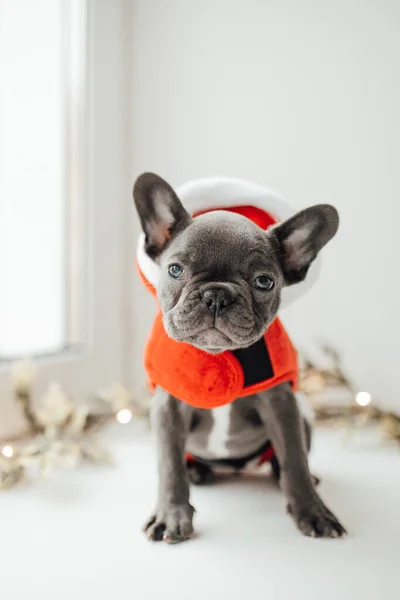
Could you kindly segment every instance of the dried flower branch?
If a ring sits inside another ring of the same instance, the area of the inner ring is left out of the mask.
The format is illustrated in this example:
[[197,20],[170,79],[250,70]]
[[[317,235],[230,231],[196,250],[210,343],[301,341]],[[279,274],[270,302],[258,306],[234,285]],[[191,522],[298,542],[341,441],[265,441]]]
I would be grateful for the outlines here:
[[54,467],[74,468],[82,460],[97,464],[108,464],[112,461],[110,453],[100,442],[94,434],[108,424],[119,422],[126,423],[133,417],[144,417],[148,416],[149,402],[136,402],[122,385],[116,383],[97,397],[97,403],[101,403],[102,409],[95,411],[87,404],[75,405],[57,382],[51,382],[40,401],[37,409],[33,408],[32,386],[37,369],[28,361],[21,361],[14,366],[12,372],[12,386],[15,400],[20,406],[29,427],[28,434],[13,440],[13,446],[9,440],[0,449],[0,490],[9,489],[21,481],[28,470],[35,466],[41,477],[46,477]]
[[346,373],[342,365],[343,359],[339,351],[325,343],[321,349],[322,355],[326,357],[330,363],[329,367],[322,368],[303,353],[301,357],[303,366],[300,381],[300,387],[309,398],[312,404],[315,396],[321,398],[328,389],[347,392],[348,398],[347,404],[317,403],[313,405],[317,423],[328,423],[346,428],[348,432],[370,424],[376,424],[383,434],[389,438],[400,443],[400,416],[381,410],[375,406],[357,404],[356,398],[360,395],[354,383]]

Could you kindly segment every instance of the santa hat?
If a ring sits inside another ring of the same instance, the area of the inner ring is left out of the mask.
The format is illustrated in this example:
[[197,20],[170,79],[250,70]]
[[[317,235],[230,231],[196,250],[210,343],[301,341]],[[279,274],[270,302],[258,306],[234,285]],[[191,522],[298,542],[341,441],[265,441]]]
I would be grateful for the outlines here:
[[[274,191],[259,185],[247,181],[230,178],[204,178],[191,181],[177,188],[176,192],[188,213],[193,216],[213,210],[228,210],[240,213],[250,218],[265,229],[271,225],[285,220],[292,216],[296,211]],[[282,289],[281,309],[287,307],[312,287],[318,277],[320,266],[320,258],[318,255],[310,268],[304,281]],[[159,267],[144,251],[144,234],[141,234],[138,242],[137,253],[137,263],[142,274],[150,285],[157,289],[159,277]]]

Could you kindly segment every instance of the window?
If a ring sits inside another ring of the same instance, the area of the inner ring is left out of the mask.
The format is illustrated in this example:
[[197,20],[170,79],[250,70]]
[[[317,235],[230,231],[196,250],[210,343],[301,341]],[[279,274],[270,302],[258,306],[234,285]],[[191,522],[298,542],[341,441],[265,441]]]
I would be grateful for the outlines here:
[[131,69],[129,43],[130,4],[122,0],[103,2],[96,0],[0,0],[0,437],[9,438],[27,426],[8,394],[12,361],[22,356],[34,356],[39,367],[35,388],[39,396],[52,380],[56,380],[77,401],[116,381],[129,385],[137,383],[131,363],[141,364],[132,333],[131,287],[133,276],[132,205],[131,199],[132,165],[130,160],[129,101]]
[[85,1],[79,0],[2,0],[0,4],[0,359],[29,354],[54,353],[80,340],[82,316],[83,217],[85,212],[84,175],[85,37]]

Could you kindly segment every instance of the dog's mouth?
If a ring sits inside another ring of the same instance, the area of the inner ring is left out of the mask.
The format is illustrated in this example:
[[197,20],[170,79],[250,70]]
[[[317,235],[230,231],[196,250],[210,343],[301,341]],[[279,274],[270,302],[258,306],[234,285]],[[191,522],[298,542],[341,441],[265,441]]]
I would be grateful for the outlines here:
[[191,336],[191,339],[187,342],[211,354],[217,354],[222,352],[225,350],[233,348],[234,344],[233,340],[229,336],[214,325],[213,326],[196,333],[196,335]]
[[228,332],[222,330],[216,325],[205,327],[190,331],[185,334],[182,330],[178,330],[175,325],[168,320],[164,320],[165,327],[168,335],[177,341],[187,343],[210,354],[219,354],[225,351],[231,351],[249,346],[257,340],[259,336],[258,332],[252,330],[250,334],[240,336],[237,331],[234,335],[230,335],[230,331]]
[[176,306],[172,309],[164,313],[163,321],[166,332],[173,339],[179,342],[187,343],[211,354],[215,354],[247,347],[259,339],[268,324],[267,320],[262,322],[247,306],[244,301],[236,303],[233,309],[218,315],[213,315],[196,304],[191,306],[188,302],[182,306]]

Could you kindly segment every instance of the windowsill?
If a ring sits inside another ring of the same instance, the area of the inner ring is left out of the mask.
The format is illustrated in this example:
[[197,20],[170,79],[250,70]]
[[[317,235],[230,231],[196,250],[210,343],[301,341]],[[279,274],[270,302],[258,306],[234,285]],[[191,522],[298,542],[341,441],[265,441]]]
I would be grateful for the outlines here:
[[[29,358],[33,360],[38,366],[52,364],[57,364],[61,362],[67,362],[81,359],[88,350],[88,346],[76,344],[72,346],[67,346],[53,352],[34,354],[30,354]],[[26,357],[18,356],[13,357],[0,357],[0,371],[8,371],[13,364],[19,360]]]

